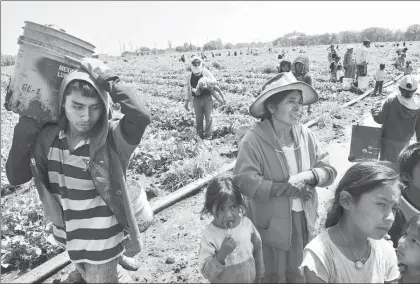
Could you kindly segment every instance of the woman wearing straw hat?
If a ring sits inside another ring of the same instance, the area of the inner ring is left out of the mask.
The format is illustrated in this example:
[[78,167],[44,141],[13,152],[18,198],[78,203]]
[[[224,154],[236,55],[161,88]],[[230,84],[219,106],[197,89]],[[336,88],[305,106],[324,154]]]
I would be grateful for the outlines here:
[[303,255],[303,249],[310,240],[316,236],[319,224],[318,215],[318,199],[315,187],[319,186],[324,187],[332,184],[336,176],[336,170],[329,162],[329,154],[322,148],[312,132],[306,127],[298,123],[304,106],[314,103],[318,100],[318,94],[312,87],[305,83],[297,81],[292,72],[285,72],[277,75],[264,84],[261,94],[249,108],[251,116],[263,119],[247,132],[240,143],[238,156],[233,175],[243,194],[249,198],[248,216],[252,219],[261,236],[263,244],[263,253],[266,272],[263,282],[273,283],[284,282],[298,282],[303,280],[298,268],[301,263]]

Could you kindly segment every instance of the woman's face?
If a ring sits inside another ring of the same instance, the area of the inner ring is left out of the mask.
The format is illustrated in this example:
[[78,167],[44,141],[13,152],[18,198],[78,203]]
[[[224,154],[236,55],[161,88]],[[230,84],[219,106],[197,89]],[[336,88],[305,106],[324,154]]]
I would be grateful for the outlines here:
[[296,73],[300,74],[302,73],[304,68],[304,64],[301,62],[297,62],[296,61],[295,66]]
[[384,237],[388,232],[394,221],[396,208],[399,204],[400,195],[401,195],[400,189],[396,183],[393,184],[380,186],[367,193],[362,194],[359,200],[353,199],[349,208],[349,217],[356,226],[356,234],[378,240]]
[[277,124],[278,123],[284,125],[292,126],[298,124],[300,116],[301,118],[303,108],[302,105],[303,100],[300,91],[294,90],[289,93],[286,96],[281,102],[276,105],[269,105],[269,111],[271,112],[273,124]]

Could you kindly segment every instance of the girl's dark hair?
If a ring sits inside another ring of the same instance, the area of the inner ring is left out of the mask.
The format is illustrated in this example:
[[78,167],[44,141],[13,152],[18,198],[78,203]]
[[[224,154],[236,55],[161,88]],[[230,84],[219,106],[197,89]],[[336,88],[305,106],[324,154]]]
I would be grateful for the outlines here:
[[412,177],[414,168],[420,163],[420,142],[416,142],[418,143],[415,143],[405,147],[401,152],[398,159],[398,165],[400,176],[404,184],[408,185],[407,182],[406,177]]
[[83,96],[88,97],[98,97],[99,95],[95,88],[89,83],[85,81],[79,80],[74,80],[69,83],[66,87],[66,88],[64,92],[64,97],[68,96],[72,91],[80,91]]
[[380,186],[383,186],[393,184],[397,184],[401,188],[401,184],[399,180],[399,176],[393,168],[392,163],[386,161],[366,160],[355,164],[350,167],[341,179],[335,191],[335,196],[332,204],[328,211],[325,226],[327,228],[331,227],[337,224],[343,215],[344,210],[340,203],[340,196],[341,192],[345,191],[349,192],[357,202],[363,194],[368,193]]
[[216,215],[222,205],[223,206],[229,199],[235,200],[233,201],[242,208],[242,212],[245,213],[245,201],[243,197],[237,184],[233,181],[232,177],[226,175],[223,175],[213,178],[207,189],[205,197],[205,203],[203,208],[200,214],[213,214],[213,206],[216,205]]
[[416,230],[417,228],[417,237],[419,237],[420,235],[420,214],[417,214],[408,221],[405,227],[404,234],[409,228],[414,227]]
[[268,98],[264,101],[264,105],[265,113],[262,119],[263,120],[269,118],[267,119],[271,119],[271,113],[269,110],[268,106],[271,105],[276,105],[276,106],[281,102],[291,93],[295,91],[298,91],[302,96],[302,91],[300,90],[287,90],[285,91],[284,91],[274,94]]

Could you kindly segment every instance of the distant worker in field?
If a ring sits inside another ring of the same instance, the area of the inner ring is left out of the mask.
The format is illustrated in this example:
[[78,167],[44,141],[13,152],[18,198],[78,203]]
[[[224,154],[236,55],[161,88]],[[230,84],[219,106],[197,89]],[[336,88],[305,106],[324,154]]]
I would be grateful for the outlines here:
[[[200,138],[205,139],[210,139],[212,134],[212,118],[213,102],[211,93],[209,89],[202,90],[197,95],[197,87],[198,83],[201,78],[206,77],[216,82],[216,80],[213,74],[206,68],[203,65],[202,59],[196,56],[191,59],[191,74],[187,76],[186,86],[187,86],[185,106],[185,110],[189,111],[189,103],[191,102],[195,113],[196,121],[196,126],[197,134]],[[204,118],[206,122],[205,130],[203,128]]]
[[185,62],[185,57],[186,56],[182,55],[179,61],[183,62],[184,64]]
[[290,61],[286,59],[285,59],[283,60],[282,60],[277,68],[278,69],[278,73],[286,72],[290,72],[291,70],[291,65],[292,65],[291,61]]
[[[295,77],[297,80],[305,83],[312,87],[313,87],[313,84],[312,77],[309,72],[309,57],[306,55],[301,55],[297,56],[292,65],[292,72]],[[312,113],[311,109],[311,105],[309,103],[307,110],[308,114]]]
[[214,54],[215,53],[211,52],[213,58],[214,58]]
[[398,156],[403,148],[408,145],[415,132],[416,134],[417,142],[420,142],[420,98],[418,94],[415,94],[418,87],[418,82],[414,75],[405,75],[399,85],[399,94],[393,93],[387,98],[384,103],[379,102],[374,105],[371,111],[373,118],[377,123],[382,124],[383,134],[380,157],[381,160],[385,160],[393,162],[397,162]]
[[396,59],[394,65],[396,69],[402,72],[404,72],[405,61],[406,59],[406,55],[407,54],[403,53],[396,57]]
[[329,50],[328,55],[328,61],[330,65],[334,60],[335,56],[336,58],[337,53],[334,47],[334,45],[332,45],[326,50]]
[[369,49],[371,44],[370,41],[366,37],[363,41],[363,45],[361,48],[357,49],[355,56],[357,67],[357,73],[358,77],[367,76],[367,68],[369,57],[369,52],[368,47]]
[[353,46],[351,45],[349,45],[343,59],[343,65],[345,72],[344,78],[348,78],[355,79],[356,77],[356,63],[355,56],[353,50]]
[[385,75],[385,64],[381,63],[379,66],[379,68],[376,73],[374,77],[375,81],[376,81],[374,90],[372,96],[376,96],[377,91],[379,91],[379,95],[382,95],[383,81],[384,83]]
[[405,65],[403,69],[404,75],[408,75],[412,74],[413,71],[413,67],[411,65],[411,61],[407,60]]
[[234,56],[237,56],[237,51],[234,51]]
[[334,60],[330,65],[330,81],[332,82],[336,82],[337,80],[337,74],[338,66],[341,65],[340,60],[341,58],[338,56],[336,56]]

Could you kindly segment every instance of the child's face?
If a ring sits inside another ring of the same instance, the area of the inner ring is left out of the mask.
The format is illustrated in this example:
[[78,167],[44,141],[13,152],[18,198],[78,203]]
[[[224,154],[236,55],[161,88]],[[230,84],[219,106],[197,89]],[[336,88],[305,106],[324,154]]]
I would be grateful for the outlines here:
[[241,210],[239,205],[233,199],[229,199],[224,204],[220,205],[216,213],[216,206],[214,206],[213,211],[213,218],[214,216],[213,224],[217,227],[224,229],[227,229],[236,227],[239,223]]
[[358,234],[378,240],[384,237],[388,232],[394,221],[395,215],[395,210],[398,205],[401,193],[399,187],[395,184],[389,185],[378,187],[370,192],[363,194],[358,201],[353,199],[349,208],[350,217],[357,226]]
[[304,64],[301,62],[296,62],[295,65],[295,69],[297,74],[301,74],[302,73],[304,68]]
[[282,69],[281,67],[282,71],[283,72],[289,72],[290,70],[289,65],[287,64],[282,65]]
[[419,230],[415,225],[411,225],[407,230],[404,235],[400,238],[398,242],[398,246],[397,255],[399,262],[407,266],[412,267],[420,268],[420,241]]
[[418,162],[416,166],[414,168],[412,172],[412,174],[409,181],[410,185],[412,185],[416,188],[420,189],[420,162]]
[[94,97],[89,97],[83,96],[81,92],[74,90],[70,94],[66,96],[64,105],[66,116],[69,122],[70,129],[75,132],[81,134],[85,134],[89,132],[96,124],[100,117],[103,111],[104,107],[102,102],[98,96]]

